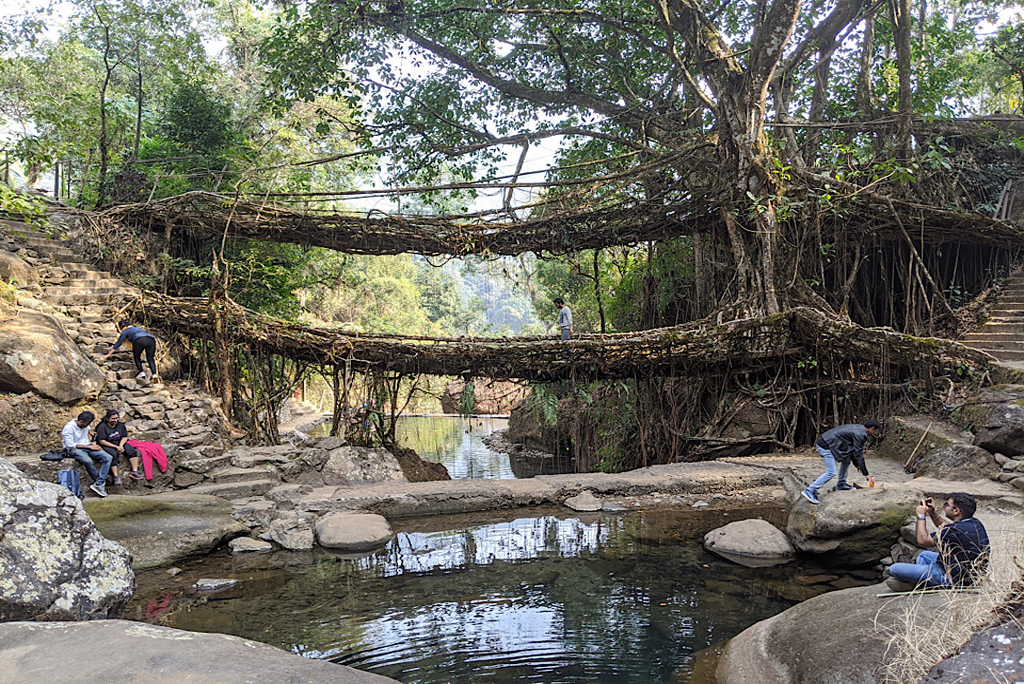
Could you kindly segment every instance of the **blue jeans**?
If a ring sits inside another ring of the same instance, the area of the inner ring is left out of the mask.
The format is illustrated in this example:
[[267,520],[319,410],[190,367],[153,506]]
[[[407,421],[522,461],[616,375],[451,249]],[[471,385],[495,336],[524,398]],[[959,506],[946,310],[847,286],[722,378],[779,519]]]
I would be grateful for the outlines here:
[[[830,450],[824,449],[819,446],[815,446],[822,457],[827,471],[811,484],[807,489],[810,493],[814,494],[837,474],[837,466],[836,461]],[[838,470],[838,479],[837,486],[845,485],[850,464],[850,460],[846,460],[839,465]]]
[[[113,460],[111,456],[102,450],[89,451],[79,448],[71,449],[71,454],[75,460],[83,465],[94,482],[105,483],[108,474]],[[92,461],[98,462],[100,467],[98,472]]]
[[953,585],[939,563],[939,553],[932,551],[921,551],[917,558],[915,563],[896,563],[889,567],[889,572],[892,577],[900,581],[916,585],[922,585],[928,587],[949,587]]

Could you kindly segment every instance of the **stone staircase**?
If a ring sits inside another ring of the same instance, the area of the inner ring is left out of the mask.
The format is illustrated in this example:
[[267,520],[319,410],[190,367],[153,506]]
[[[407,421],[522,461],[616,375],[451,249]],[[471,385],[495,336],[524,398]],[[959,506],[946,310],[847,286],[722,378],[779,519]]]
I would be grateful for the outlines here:
[[[175,381],[159,384],[136,379],[137,372],[129,352],[122,351],[107,360],[102,359],[118,336],[116,320],[124,306],[141,295],[140,291],[106,272],[83,262],[63,241],[53,239],[27,225],[7,220],[0,222],[0,248],[15,252],[38,272],[40,284],[18,292],[17,305],[54,316],[81,351],[106,372],[107,385],[91,407],[99,419],[106,409],[117,409],[128,426],[132,438],[162,443],[171,463],[167,473],[154,472],[154,480],[137,482],[127,478],[128,463],[119,464],[123,483],[115,487],[108,481],[109,494],[143,494],[155,490],[181,489],[233,499],[260,496],[280,483],[281,477],[274,468],[257,459],[236,458],[236,439],[219,408],[220,400],[207,396],[187,381]],[[30,476],[54,482],[57,468],[69,466],[69,462],[41,462],[35,454],[9,458]],[[171,377],[176,363],[168,363],[167,348],[162,344],[158,346],[158,366],[163,377]],[[82,469],[83,482],[89,480]],[[80,409],[69,409],[69,416]]]
[[990,318],[976,332],[968,333],[961,342],[966,346],[986,353],[996,358],[1001,365],[1016,369],[1024,369],[1024,272],[1019,272],[1008,279],[1000,289],[1000,297],[990,310]]

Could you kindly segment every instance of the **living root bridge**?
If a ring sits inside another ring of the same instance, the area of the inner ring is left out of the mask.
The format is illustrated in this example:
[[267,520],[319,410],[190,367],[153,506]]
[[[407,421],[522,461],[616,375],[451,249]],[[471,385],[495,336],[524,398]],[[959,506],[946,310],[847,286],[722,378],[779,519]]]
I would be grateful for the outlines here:
[[902,335],[887,329],[867,329],[808,308],[799,308],[774,316],[733,321],[720,325],[680,326],[633,333],[578,336],[570,344],[548,338],[445,338],[351,335],[338,331],[291,324],[246,310],[233,302],[174,298],[148,293],[136,305],[150,326],[205,339],[215,339],[215,311],[223,322],[223,340],[300,361],[327,366],[349,365],[356,371],[386,371],[409,375],[419,374],[528,380],[541,382],[721,374],[764,370],[784,362],[818,358],[831,362],[866,362],[884,367],[908,369],[908,374],[897,377],[985,372],[992,358],[951,341]]
[[105,211],[103,217],[170,235],[174,229],[201,235],[241,238],[316,246],[351,254],[384,255],[415,253],[432,256],[477,254],[514,255],[530,252],[562,253],[665,239],[694,232],[713,218],[704,211],[697,211],[691,206],[656,203],[638,203],[570,212],[553,212],[547,217],[514,223],[506,221],[459,221],[438,217],[421,217],[380,214],[365,216],[349,213],[300,211],[276,205],[252,203],[206,192],[194,192],[144,204],[124,205]]

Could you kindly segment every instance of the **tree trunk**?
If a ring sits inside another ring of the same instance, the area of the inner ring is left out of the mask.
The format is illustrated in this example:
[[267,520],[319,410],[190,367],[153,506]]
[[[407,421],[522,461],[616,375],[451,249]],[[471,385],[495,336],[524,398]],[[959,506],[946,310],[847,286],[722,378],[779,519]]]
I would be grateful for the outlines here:
[[899,160],[906,161],[911,157],[910,139],[913,110],[911,83],[911,47],[910,4],[909,0],[889,0],[891,15],[895,33],[895,45],[897,56],[897,65],[899,92],[898,105],[898,123],[896,141],[896,155]]

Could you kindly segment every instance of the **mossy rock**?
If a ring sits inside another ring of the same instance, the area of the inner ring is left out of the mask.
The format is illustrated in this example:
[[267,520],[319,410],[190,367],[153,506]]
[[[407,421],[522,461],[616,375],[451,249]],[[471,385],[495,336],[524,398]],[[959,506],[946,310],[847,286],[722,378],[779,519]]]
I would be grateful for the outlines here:
[[132,553],[132,568],[139,569],[166,566],[185,559],[206,554],[238,535],[250,532],[248,527],[231,518],[232,507],[229,501],[218,497],[180,492],[169,492],[144,497],[124,496],[112,496],[105,499],[93,499],[86,502],[85,508],[104,537],[118,542]]
[[973,436],[945,420],[933,417],[920,416],[898,416],[890,418],[886,422],[884,437],[874,451],[874,456],[905,463],[915,451],[918,456],[938,449],[961,444],[970,445]]

